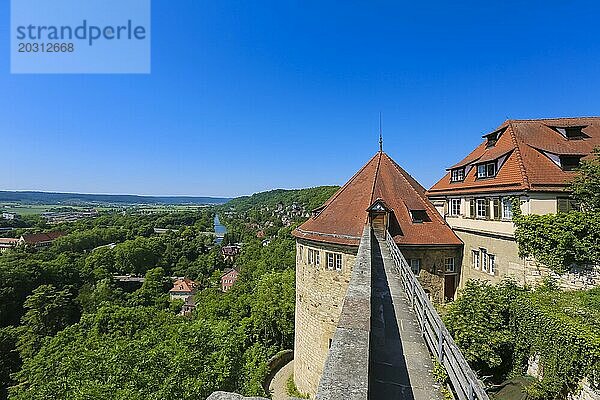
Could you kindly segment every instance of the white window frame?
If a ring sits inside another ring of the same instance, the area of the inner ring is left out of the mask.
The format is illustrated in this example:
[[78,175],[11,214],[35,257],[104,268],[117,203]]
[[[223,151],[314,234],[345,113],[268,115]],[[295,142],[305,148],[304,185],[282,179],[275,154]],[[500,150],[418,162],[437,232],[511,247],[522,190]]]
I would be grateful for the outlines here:
[[455,258],[453,257],[447,257],[449,258],[445,258],[444,262],[445,270],[446,273],[452,273],[456,272],[455,267]]
[[335,258],[334,256],[335,262],[335,267],[336,271],[341,271],[342,269],[343,264],[342,261],[342,254],[340,253],[335,253]]
[[308,263],[309,265],[313,265],[314,263],[314,250],[309,248],[308,251]]
[[480,268],[480,254],[479,250],[472,250],[472,254],[471,252],[472,258],[472,265],[474,269],[479,270]]
[[451,173],[451,181],[454,182],[460,182],[464,180],[465,175],[465,171],[464,167],[462,168],[457,168],[452,170]]
[[327,263],[327,269],[330,270],[334,270],[335,268],[335,262],[334,253],[328,252],[326,253]]
[[[491,178],[496,176],[498,171],[497,170],[497,165],[496,161],[492,161],[494,162],[488,162],[480,164],[477,165],[477,177],[478,179],[485,178]],[[489,172],[488,166],[489,167],[493,165],[493,172],[491,175]]]
[[459,216],[460,214],[461,203],[461,199],[450,199],[450,215],[453,216]]
[[503,197],[502,199],[501,206],[502,210],[501,211],[501,215],[503,220],[512,220],[513,213],[512,212],[512,199],[508,197]]
[[485,219],[487,218],[487,214],[486,210],[487,210],[486,202],[490,200],[486,199],[483,199],[479,198],[480,199],[475,199],[476,203],[476,218],[479,219]]
[[414,259],[410,259],[410,266],[412,271],[414,275],[418,276],[420,272],[421,266],[421,260],[418,258]]
[[491,275],[495,275],[496,270],[495,255],[493,254],[488,254],[488,262],[489,274]]
[[320,251],[318,250],[314,250],[315,258],[315,266],[320,266]]

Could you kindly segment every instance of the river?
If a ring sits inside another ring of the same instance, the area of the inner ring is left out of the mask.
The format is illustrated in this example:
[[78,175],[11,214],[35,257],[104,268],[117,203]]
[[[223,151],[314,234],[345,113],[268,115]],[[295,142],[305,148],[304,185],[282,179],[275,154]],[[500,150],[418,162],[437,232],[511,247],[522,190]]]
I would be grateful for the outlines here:
[[[219,216],[220,215],[216,214],[214,220],[214,232],[218,235],[224,234],[227,233],[227,228],[223,225],[220,224]],[[217,238],[215,242],[219,244],[224,240],[221,238]]]

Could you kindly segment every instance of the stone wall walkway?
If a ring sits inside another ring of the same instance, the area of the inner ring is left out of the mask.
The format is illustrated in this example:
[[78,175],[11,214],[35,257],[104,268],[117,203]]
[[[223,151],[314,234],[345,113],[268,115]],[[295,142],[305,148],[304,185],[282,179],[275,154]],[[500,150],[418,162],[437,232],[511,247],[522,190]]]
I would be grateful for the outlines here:
[[441,400],[440,385],[433,376],[433,363],[412,311],[405,299],[402,285],[398,276],[393,273],[393,261],[385,240],[381,238],[373,238],[371,247],[372,255],[372,297],[369,399],[374,400],[380,399],[393,400]]

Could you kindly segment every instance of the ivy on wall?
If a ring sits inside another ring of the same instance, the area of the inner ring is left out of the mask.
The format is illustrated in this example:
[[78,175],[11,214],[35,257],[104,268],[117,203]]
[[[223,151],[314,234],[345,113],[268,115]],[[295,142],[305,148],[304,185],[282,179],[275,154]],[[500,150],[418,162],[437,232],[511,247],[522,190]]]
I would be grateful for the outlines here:
[[517,297],[511,306],[511,329],[515,338],[515,352],[514,364],[515,372],[520,373],[531,356],[539,356],[541,368],[541,381],[536,381],[526,390],[535,399],[565,399],[568,393],[576,392],[583,378],[587,378],[592,385],[600,386],[600,287],[589,291],[562,292],[541,290]]
[[572,199],[578,203],[581,211],[571,211],[563,213],[540,215],[523,215],[520,208],[520,203],[518,199],[513,199],[513,220],[516,228],[515,237],[519,247],[519,252],[522,257],[531,256],[551,269],[558,273],[564,272],[574,265],[586,267],[600,264],[600,148],[596,148],[589,159],[583,161],[569,186],[569,191],[572,195]]
[[530,357],[539,357],[541,369],[541,380],[536,380],[526,389],[530,398],[534,400],[555,400],[567,398],[567,394],[577,392],[580,382],[585,378],[597,389],[600,385],[600,288],[584,291],[563,292],[555,289],[549,284],[532,291],[524,290],[508,280],[494,286],[486,282],[473,280],[468,282],[457,300],[448,306],[444,321],[470,365],[479,375],[488,377],[487,383],[500,384],[506,379],[525,375]]

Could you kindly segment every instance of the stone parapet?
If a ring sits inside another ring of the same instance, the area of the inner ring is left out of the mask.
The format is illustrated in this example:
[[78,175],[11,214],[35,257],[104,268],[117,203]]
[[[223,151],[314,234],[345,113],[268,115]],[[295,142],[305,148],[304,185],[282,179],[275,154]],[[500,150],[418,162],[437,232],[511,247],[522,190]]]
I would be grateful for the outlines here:
[[369,366],[369,347],[371,304],[371,236],[370,227],[366,226],[364,230],[356,258],[348,288],[344,299],[338,324],[336,328],[316,397],[319,400],[366,400],[368,396]]

